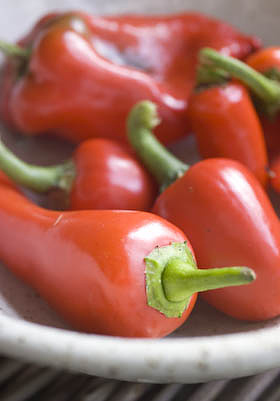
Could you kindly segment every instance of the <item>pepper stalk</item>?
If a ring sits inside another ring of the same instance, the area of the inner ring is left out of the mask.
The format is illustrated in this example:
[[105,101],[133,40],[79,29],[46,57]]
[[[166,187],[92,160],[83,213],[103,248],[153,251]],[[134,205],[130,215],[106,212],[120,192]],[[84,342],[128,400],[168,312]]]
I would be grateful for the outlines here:
[[199,53],[200,66],[205,75],[207,70],[212,71],[212,75],[224,74],[236,79],[237,79],[249,88],[258,101],[261,103],[263,111],[269,115],[274,116],[280,109],[280,83],[274,79],[270,79],[265,75],[255,70],[244,62],[232,57],[224,55],[211,48],[203,48]]
[[4,143],[0,140],[0,169],[17,184],[39,193],[43,193],[55,188],[60,189],[68,193],[71,191],[76,174],[76,170],[75,165],[71,159],[61,164],[50,166],[39,166],[27,163],[19,158],[8,149]]
[[[180,317],[187,307],[192,295],[198,292],[214,289],[247,284],[255,280],[255,273],[251,268],[241,266],[206,269],[198,269],[191,251],[186,244],[174,243],[165,247],[156,248],[145,258],[146,266],[146,284],[148,304],[163,313],[168,317]],[[146,167],[156,179],[163,190],[174,181],[184,175],[189,166],[176,158],[157,140],[152,131],[160,122],[157,113],[155,104],[149,101],[143,101],[136,104],[131,111],[127,120],[127,130],[129,141]]]
[[159,184],[162,191],[173,182],[184,174],[188,170],[189,166],[179,160],[168,151],[156,138],[152,133],[152,131],[160,122],[156,109],[156,105],[152,102],[148,101],[143,101],[136,104],[129,113],[127,120],[127,130],[129,141],[146,167],[152,174]]
[[25,60],[26,62],[29,58],[31,53],[31,50],[20,46],[18,45],[9,43],[2,40],[0,40],[0,51],[4,53],[6,56],[11,57],[19,57]]
[[174,243],[161,247],[157,247],[145,258],[146,268],[146,289],[148,305],[158,310],[166,316],[170,318],[181,317],[188,306],[192,296],[198,292],[231,286],[236,286],[248,284],[256,278],[254,271],[247,267],[233,267],[198,269],[191,251],[186,243]]

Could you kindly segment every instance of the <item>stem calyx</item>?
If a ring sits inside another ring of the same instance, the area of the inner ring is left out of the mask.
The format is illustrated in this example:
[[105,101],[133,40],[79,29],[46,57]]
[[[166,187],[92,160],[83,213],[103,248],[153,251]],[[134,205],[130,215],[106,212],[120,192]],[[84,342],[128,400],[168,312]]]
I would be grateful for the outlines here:
[[149,306],[158,310],[167,317],[181,317],[188,306],[192,296],[198,292],[227,287],[248,284],[256,278],[254,271],[247,267],[239,267],[241,266],[205,269],[198,269],[193,256],[186,242],[182,243],[173,243],[169,245],[161,247],[157,247],[145,258],[146,268],[146,284],[147,302]]

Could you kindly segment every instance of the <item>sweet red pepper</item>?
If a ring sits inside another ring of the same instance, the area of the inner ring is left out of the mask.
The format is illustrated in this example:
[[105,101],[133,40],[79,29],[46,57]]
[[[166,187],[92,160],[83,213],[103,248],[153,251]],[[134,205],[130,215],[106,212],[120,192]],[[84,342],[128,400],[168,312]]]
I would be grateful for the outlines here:
[[279,59],[279,48],[272,47],[260,50],[250,57],[246,59],[246,64],[240,61],[230,57],[226,57],[218,53],[212,49],[202,49],[200,53],[200,57],[203,64],[208,67],[219,69],[237,79],[250,89],[253,95],[260,117],[270,161],[279,154],[280,144],[280,137],[279,133],[280,127],[280,92],[279,73],[277,70],[280,64]]
[[197,53],[202,46],[210,46],[236,57],[244,58],[252,51],[260,47],[259,40],[241,34],[227,24],[206,16],[195,14],[182,14],[162,16],[133,16],[97,17],[77,12],[45,16],[21,42],[19,47],[1,43],[1,47],[9,56],[4,73],[1,91],[1,103],[2,117],[19,131],[31,135],[50,132],[76,142],[95,136],[125,139],[125,119],[131,107],[140,99],[149,99],[157,103],[162,122],[156,133],[161,141],[166,143],[174,141],[187,133],[188,127],[186,111],[188,104],[188,98],[194,84]]
[[218,84],[213,84],[209,87],[198,89],[190,98],[188,114],[197,143],[199,152],[203,158],[216,157],[223,157],[233,159],[239,161],[248,167],[255,175],[263,186],[267,184],[268,175],[267,171],[268,161],[263,131],[257,113],[246,89],[243,85],[235,82],[230,82],[222,85]]
[[94,138],[85,141],[76,148],[71,159],[61,164],[49,166],[38,166],[29,164],[21,160],[14,154],[0,140],[0,169],[6,173],[15,183],[39,193],[45,193],[56,189],[64,191],[65,196],[60,206],[71,210],[92,209],[122,209],[150,211],[156,195],[156,186],[153,179],[133,154],[127,145],[108,139]]
[[184,234],[176,227],[162,218],[147,212],[102,210],[67,212],[61,213],[40,208],[32,203],[14,188],[0,179],[0,220],[1,224],[0,241],[0,259],[12,271],[30,285],[63,317],[76,329],[95,333],[131,337],[162,337],[173,331],[184,322],[194,306],[197,291],[229,285],[247,284],[255,278],[251,269],[239,267],[223,269],[223,275],[218,268],[207,271],[197,270],[192,248]]
[[153,208],[153,212],[167,219],[182,229],[191,241],[199,267],[231,265],[248,265],[255,271],[257,278],[251,285],[245,288],[234,288],[220,289],[201,294],[207,301],[221,311],[236,318],[255,321],[273,318],[280,314],[280,229],[279,220],[263,188],[253,174],[241,163],[229,159],[219,158],[205,159],[190,167],[178,160],[159,143],[151,131],[158,122],[155,105],[150,102],[142,102],[134,107],[128,119],[128,133],[130,141],[147,167],[155,176],[165,190],[158,197]]

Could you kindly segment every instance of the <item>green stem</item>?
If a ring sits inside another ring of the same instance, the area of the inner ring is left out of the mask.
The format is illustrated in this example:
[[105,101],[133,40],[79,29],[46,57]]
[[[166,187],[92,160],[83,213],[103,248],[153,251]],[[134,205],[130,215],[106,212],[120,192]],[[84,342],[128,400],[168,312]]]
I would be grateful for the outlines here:
[[266,111],[271,114],[276,113],[280,107],[280,85],[274,80],[269,79],[264,75],[258,72],[243,62],[232,57],[225,56],[211,48],[203,48],[199,54],[199,59],[202,66],[207,67],[222,69],[225,73],[229,73],[232,77],[237,79],[244,83],[261,102],[263,102],[266,107]]
[[202,65],[197,66],[196,76],[196,80],[197,86],[204,85],[218,85],[226,83],[230,77],[229,74],[222,70],[221,69],[206,67]]
[[266,77],[270,79],[279,83],[280,81],[280,72],[279,68],[275,67],[272,67],[262,73],[266,76]]
[[30,50],[21,47],[17,45],[8,43],[4,41],[0,40],[0,49],[4,54],[8,56],[19,57],[23,58],[27,60],[30,56]]
[[134,106],[129,114],[127,121],[127,128],[129,141],[136,151],[139,157],[143,162],[146,167],[153,175],[163,189],[185,173],[189,166],[179,160],[174,156],[157,140],[152,131],[160,122],[156,110],[156,105],[149,101],[143,101],[138,103]]
[[0,141],[0,169],[16,183],[26,188],[28,188],[37,192],[46,192],[54,188],[59,188],[67,192],[70,192],[76,173],[74,164],[71,160],[61,164],[53,166],[40,166],[29,164],[21,160],[6,147],[2,141]]
[[244,267],[229,267],[205,269],[194,269],[180,260],[173,258],[166,266],[164,270],[162,280],[166,296],[170,301],[177,302],[182,300],[196,292],[204,291],[231,286],[236,286],[250,283],[254,278],[254,274],[251,269]]
[[192,295],[198,292],[227,287],[248,284],[256,278],[254,271],[247,267],[230,267],[207,269],[198,269],[192,254],[186,243],[171,243],[173,244],[161,247],[157,247],[145,258],[146,268],[146,288],[148,305],[158,310],[168,317],[180,317],[188,306]]

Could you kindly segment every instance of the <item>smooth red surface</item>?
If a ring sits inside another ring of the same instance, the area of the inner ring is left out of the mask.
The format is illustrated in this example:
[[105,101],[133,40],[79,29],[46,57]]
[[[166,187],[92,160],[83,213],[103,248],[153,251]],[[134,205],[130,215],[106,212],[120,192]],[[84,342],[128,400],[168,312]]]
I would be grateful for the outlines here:
[[248,56],[245,61],[249,65],[256,70],[261,72],[265,72],[270,69],[273,68],[279,68],[280,70],[280,47],[274,46],[270,46],[272,47],[267,47],[259,50]]
[[146,305],[144,258],[157,246],[167,245],[172,242],[186,241],[186,237],[179,229],[163,219],[150,213],[131,211],[83,211],[59,213],[45,210],[33,204],[19,193],[10,184],[6,185],[3,179],[0,186],[0,259],[12,271],[35,289],[55,310],[78,330],[94,333],[128,337],[162,337],[173,331],[184,322],[194,306],[196,293],[192,298],[188,307],[181,318],[167,318],[161,313]]
[[149,211],[151,208],[156,196],[156,186],[154,181],[150,175],[132,153],[127,146],[112,140],[100,138],[94,138],[83,142],[75,151],[73,160],[76,167],[76,176],[70,196],[69,206],[71,210],[92,209],[123,209]]
[[267,172],[268,161],[263,132],[260,121],[258,117],[248,93],[244,86],[236,83],[230,83],[225,85],[217,86],[206,89],[193,94],[190,99],[189,112],[189,116],[194,133],[197,141],[200,154],[203,158],[216,157],[222,157],[237,160],[247,166],[264,186],[267,182],[268,177]]
[[258,181],[248,169],[238,162],[225,159],[213,159],[202,160],[189,169],[183,177],[179,179],[164,191],[157,199],[153,211],[175,224],[183,230],[191,242],[200,268],[231,266],[247,266],[253,269],[257,276],[255,281],[245,286],[224,288],[207,292],[201,294],[208,302],[219,310],[236,318],[255,321],[269,319],[280,314],[280,228],[279,221],[266,194]]
[[16,65],[7,65],[3,76],[1,110],[4,118],[22,132],[30,135],[46,132],[51,132],[75,142],[94,136],[125,139],[125,121],[130,108],[140,100],[149,99],[157,104],[162,123],[155,131],[160,140],[166,143],[174,141],[186,134],[189,128],[186,112],[188,105],[188,99],[195,82],[195,72],[198,52],[202,47],[209,46],[235,57],[244,58],[261,45],[258,39],[241,34],[226,23],[198,14],[182,14],[150,17],[139,15],[108,17],[95,17],[79,12],[65,14],[78,16],[87,23],[88,31],[85,35],[69,24],[56,22],[50,23],[53,16],[45,17],[43,22],[39,22],[22,43],[32,43],[32,56],[26,73],[22,78],[15,80]]
[[270,163],[272,163],[276,157],[280,155],[280,113],[278,113],[273,117],[265,117],[267,116],[261,114],[260,119],[262,126],[263,131],[266,144],[267,151]]

